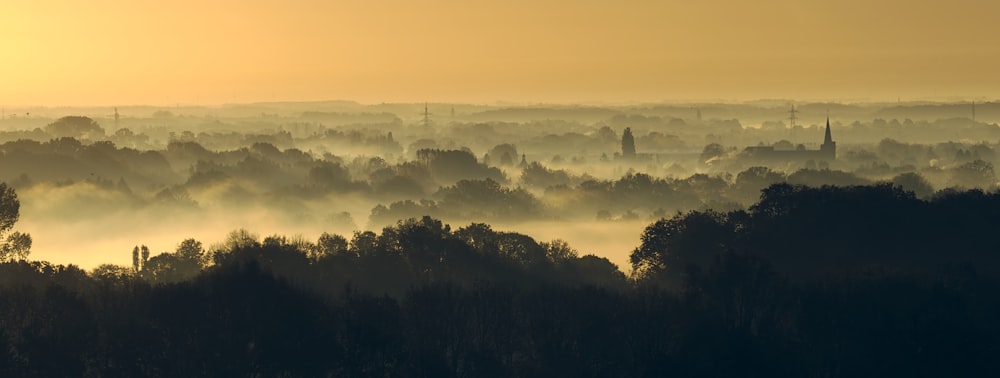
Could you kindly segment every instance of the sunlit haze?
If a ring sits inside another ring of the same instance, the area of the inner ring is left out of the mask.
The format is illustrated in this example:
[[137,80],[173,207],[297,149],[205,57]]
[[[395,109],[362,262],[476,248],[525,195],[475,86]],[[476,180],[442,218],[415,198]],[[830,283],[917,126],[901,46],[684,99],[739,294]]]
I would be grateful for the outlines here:
[[379,376],[478,377],[816,376],[829,377],[999,377],[1000,293],[1000,68],[1000,0],[505,0],[165,0],[0,0],[0,377]]
[[157,105],[346,99],[367,103],[426,101],[475,102],[616,102],[703,99],[808,98],[820,99],[973,98],[994,96],[990,91],[1000,86],[999,24],[1000,2],[973,0],[922,2],[896,0],[882,1],[503,1],[210,1],[128,2],[105,0],[79,1],[12,1],[0,4],[0,33],[3,43],[0,59],[0,104],[5,106],[36,105]]

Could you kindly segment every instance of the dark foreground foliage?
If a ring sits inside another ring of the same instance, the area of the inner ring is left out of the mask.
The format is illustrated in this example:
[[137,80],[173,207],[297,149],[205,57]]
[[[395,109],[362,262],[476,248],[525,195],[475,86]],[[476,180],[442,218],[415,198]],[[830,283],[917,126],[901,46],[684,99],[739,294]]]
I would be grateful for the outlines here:
[[1,267],[4,277],[19,277],[0,286],[0,374],[6,376],[708,376],[994,376],[1000,305],[997,282],[965,271],[931,276],[898,276],[867,272],[820,285],[788,286],[780,278],[753,270],[766,268],[766,263],[743,255],[724,255],[680,294],[646,287],[622,291],[592,286],[477,284],[467,287],[446,283],[432,283],[413,288],[400,297],[364,293],[347,287],[336,294],[320,295],[276,277],[253,262],[214,268],[189,281],[155,286],[137,279],[90,278],[78,270],[25,263],[8,263]]
[[[992,244],[1000,202],[993,193],[945,193],[927,202],[888,187],[818,188],[774,186],[747,212],[683,214],[650,226],[634,256],[638,273],[630,281],[603,258],[580,256],[560,243],[536,243],[524,235],[494,231],[479,223],[454,231],[432,218],[404,221],[379,233],[359,233],[350,240],[328,235],[310,253],[277,236],[258,242],[250,235],[234,233],[226,248],[204,257],[200,245],[186,240],[176,254],[137,258],[136,269],[104,267],[89,274],[77,268],[23,261],[0,263],[0,376],[393,376],[460,377],[553,376],[716,377],[999,376],[995,360],[1000,342],[1000,304]],[[919,231],[962,240],[939,241],[932,235],[914,235],[910,241],[899,227],[920,227]],[[798,232],[820,239],[808,244]]]

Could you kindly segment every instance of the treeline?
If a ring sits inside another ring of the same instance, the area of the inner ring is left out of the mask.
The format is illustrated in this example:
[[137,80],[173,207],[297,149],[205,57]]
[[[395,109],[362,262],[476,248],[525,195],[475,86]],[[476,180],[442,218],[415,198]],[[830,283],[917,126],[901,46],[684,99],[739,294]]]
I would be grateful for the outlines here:
[[582,256],[564,241],[539,242],[525,234],[493,230],[488,224],[474,223],[456,230],[436,219],[426,216],[421,219],[412,218],[384,228],[381,232],[357,231],[349,239],[337,234],[324,233],[314,243],[300,238],[273,235],[262,238],[245,230],[232,231],[223,243],[206,248],[198,241],[191,239],[181,242],[176,251],[150,256],[145,246],[133,250],[133,266],[100,265],[92,274],[98,276],[117,277],[132,276],[154,284],[174,283],[188,280],[213,267],[254,263],[281,278],[311,290],[331,290],[338,293],[346,284],[368,292],[398,296],[411,287],[440,282],[469,286],[481,281],[515,284],[597,285],[621,290],[629,285],[626,276],[607,259],[590,255]]
[[[484,220],[494,222],[565,219],[584,220],[652,220],[674,212],[712,208],[725,211],[750,205],[757,199],[760,189],[776,183],[847,186],[891,182],[926,199],[942,188],[955,187],[993,189],[996,185],[991,146],[945,143],[930,147],[883,140],[875,151],[847,150],[842,159],[860,165],[853,171],[796,168],[786,171],[759,166],[714,174],[688,174],[684,168],[650,168],[668,171],[666,177],[624,169],[611,157],[597,162],[556,162],[545,164],[527,159],[511,144],[497,145],[480,159],[469,149],[417,149],[414,159],[348,155],[321,154],[294,148],[279,149],[274,143],[258,142],[239,149],[216,151],[205,148],[189,135],[174,140],[163,150],[141,150],[117,146],[109,141],[84,142],[68,136],[44,142],[21,140],[0,144],[0,178],[25,192],[35,186],[64,188],[64,192],[96,197],[118,205],[99,207],[96,212],[164,205],[184,209],[254,204],[295,218],[288,208],[310,208],[349,196],[365,207],[355,207],[346,217],[377,228],[400,219],[428,215],[452,221]],[[391,135],[350,133],[343,135],[353,145],[372,143],[396,143]],[[589,166],[618,171],[610,180],[577,171]],[[919,168],[920,161],[934,160],[935,166]],[[311,214],[320,219],[331,214]]]
[[12,261],[0,265],[0,374],[11,376],[653,376],[993,376],[1000,372],[993,361],[1000,333],[995,231],[1000,225],[1000,193],[945,191],[926,201],[890,185],[812,188],[782,184],[765,188],[760,201],[747,210],[689,212],[650,224],[632,256],[633,272],[629,278],[605,259],[579,255],[563,242],[540,243],[524,235],[475,223],[455,230],[434,218],[409,219],[375,232],[358,232],[349,239],[327,233],[314,242],[274,235],[263,239],[243,230],[231,233],[224,244],[206,248],[194,240],[183,241],[175,252],[152,256],[137,246],[131,267],[106,265],[90,271],[38,262]]
[[603,288],[479,283],[468,288],[443,282],[414,287],[399,297],[374,295],[346,287],[336,294],[318,295],[263,270],[255,262],[214,267],[190,281],[157,286],[132,278],[89,277],[79,270],[24,263],[0,264],[6,282],[0,286],[0,344],[0,373],[9,376],[539,376],[954,376],[995,376],[994,350],[998,339],[996,281],[991,279],[922,278],[872,275],[849,276],[823,285],[789,286],[776,275],[761,275],[746,268],[762,266],[758,261],[731,255],[718,261],[708,273],[690,281],[682,293],[640,288],[620,292]]
[[751,255],[772,264],[780,274],[801,280],[822,280],[825,274],[834,277],[846,273],[874,270],[908,274],[933,274],[945,271],[975,271],[988,275],[1000,274],[1000,254],[994,246],[993,236],[1000,227],[1000,192],[944,190],[925,200],[919,199],[911,192],[890,184],[844,187],[824,186],[819,188],[786,184],[775,184],[763,190],[759,201],[749,208],[723,212],[712,210],[694,211],[659,220],[646,228],[641,237],[642,243],[631,255],[633,273],[645,281],[676,287],[685,275],[697,274],[712,263],[713,259],[726,254]]

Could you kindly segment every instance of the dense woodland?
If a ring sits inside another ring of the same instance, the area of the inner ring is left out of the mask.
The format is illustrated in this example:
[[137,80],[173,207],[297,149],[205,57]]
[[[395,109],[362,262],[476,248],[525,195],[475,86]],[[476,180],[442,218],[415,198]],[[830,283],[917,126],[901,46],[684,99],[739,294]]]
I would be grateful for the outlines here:
[[[765,188],[759,201],[747,210],[688,212],[650,224],[632,255],[633,273],[627,276],[604,258],[580,255],[565,243],[539,243],[522,234],[493,231],[489,225],[476,223],[455,229],[434,218],[410,219],[376,232],[358,232],[349,239],[325,233],[316,243],[274,235],[263,239],[242,229],[229,234],[224,245],[207,250],[196,240],[183,240],[175,252],[150,257],[145,246],[134,248],[132,266],[103,265],[91,271],[8,256],[0,267],[0,368],[5,376],[544,376],[989,376],[998,373],[994,360],[1000,329],[995,320],[1000,313],[994,231],[1000,224],[1000,193],[945,191],[926,201],[891,185],[816,188],[779,184]],[[17,219],[17,196],[5,185],[4,232],[9,232]]]
[[[851,377],[862,376],[998,376],[995,358],[1000,340],[1000,261],[994,236],[1000,227],[1000,198],[995,173],[1000,127],[982,119],[1000,119],[1000,104],[979,104],[979,120],[967,118],[964,104],[803,104],[796,107],[809,121],[787,126],[785,103],[545,107],[436,106],[437,121],[418,118],[423,106],[338,104],[255,104],[222,108],[122,109],[125,117],[73,116],[4,116],[0,131],[0,376],[458,376],[765,376]],[[839,143],[836,161],[763,164],[746,157],[743,147],[810,148],[823,137],[817,114],[834,113],[833,132]],[[261,214],[287,229],[325,230],[314,234],[235,226],[207,239],[184,234],[165,249],[144,226],[189,223],[206,228],[240,223]],[[567,243],[576,226],[630,224],[646,225],[640,236],[604,234],[625,246],[629,258],[618,261],[588,245]],[[97,252],[106,264],[87,266],[45,261],[33,246],[57,238],[52,230],[65,226],[85,230],[83,240],[69,240],[72,257]],[[89,239],[117,233],[129,239],[127,249],[85,252]],[[536,240],[531,227],[543,221],[564,227],[567,239]]]

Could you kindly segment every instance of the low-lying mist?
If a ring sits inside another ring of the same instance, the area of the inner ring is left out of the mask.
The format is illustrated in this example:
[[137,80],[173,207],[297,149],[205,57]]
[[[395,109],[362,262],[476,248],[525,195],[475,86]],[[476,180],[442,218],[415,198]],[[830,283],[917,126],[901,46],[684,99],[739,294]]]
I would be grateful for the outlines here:
[[[38,184],[23,188],[17,192],[22,204],[18,228],[34,236],[33,258],[63,264],[75,264],[87,269],[106,263],[125,265],[131,264],[131,251],[134,246],[147,245],[154,254],[173,251],[182,240],[193,238],[208,246],[221,243],[230,231],[244,229],[264,237],[270,235],[297,236],[314,241],[324,232],[341,235],[349,239],[355,231],[369,229],[377,232],[393,223],[379,224],[368,223],[365,216],[377,203],[359,195],[335,195],[308,201],[287,199],[263,204],[256,200],[236,201],[225,197],[225,189],[220,185],[186,198],[186,202],[155,202],[144,204],[129,203],[134,199],[122,192],[104,190],[89,181],[64,185]],[[627,266],[628,254],[635,246],[642,229],[649,223],[646,219],[633,219],[606,221],[590,220],[550,220],[501,221],[489,223],[497,230],[524,233],[539,241],[564,240],[584,253],[606,257],[623,269]],[[455,220],[451,226],[458,228],[484,219]],[[358,214],[359,223],[351,214]]]
[[[146,244],[154,254],[174,250],[182,240],[193,238],[209,246],[222,242],[230,231],[244,229],[262,236],[281,235],[315,241],[324,232],[349,238],[357,231],[382,229],[404,219],[431,216],[456,228],[484,222],[496,229],[529,235],[540,242],[562,239],[582,253],[603,256],[624,269],[644,227],[661,218],[704,208],[725,211],[744,208],[759,199],[761,189],[778,182],[811,186],[891,183],[925,199],[952,188],[994,190],[1000,126],[986,122],[1000,118],[1000,104],[979,103],[975,119],[963,117],[961,104],[798,104],[799,124],[785,124],[786,105],[760,102],[739,104],[530,107],[494,107],[433,103],[431,113],[450,115],[421,118],[422,104],[262,104],[216,108],[121,108],[122,118],[106,118],[106,109],[78,110],[103,116],[35,112],[36,116],[0,119],[0,179],[15,188],[22,203],[17,229],[33,236],[32,258],[91,268],[104,263],[129,265],[133,247]],[[834,160],[813,159],[827,128],[817,109],[834,105],[829,129],[838,143]]]

